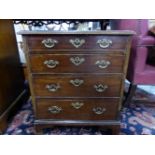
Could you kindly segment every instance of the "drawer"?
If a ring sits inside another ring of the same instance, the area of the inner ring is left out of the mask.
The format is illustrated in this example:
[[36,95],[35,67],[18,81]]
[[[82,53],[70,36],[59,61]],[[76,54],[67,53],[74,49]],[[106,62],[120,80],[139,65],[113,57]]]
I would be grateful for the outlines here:
[[41,50],[46,51],[53,51],[61,49],[66,50],[77,50],[81,49],[85,50],[100,49],[104,50],[105,49],[126,49],[128,38],[127,36],[112,36],[104,35],[106,36],[98,35],[45,35],[47,36],[41,35],[37,35],[35,36],[30,36],[26,39],[29,50],[34,52],[37,51]]
[[122,73],[123,71],[125,58],[123,55],[119,55],[115,54],[116,55],[104,54],[30,54],[30,61],[31,71],[34,73]]
[[37,119],[58,119],[81,120],[112,120],[117,118],[117,114],[118,108],[119,99],[66,99],[62,100],[58,99],[37,99],[36,102],[36,115]]
[[103,75],[99,74],[95,75],[80,75],[76,74],[78,75],[37,75],[33,76],[32,83],[33,81],[34,94],[37,96],[43,96],[62,97],[119,97],[120,95],[121,86],[122,80],[122,76],[120,75]]

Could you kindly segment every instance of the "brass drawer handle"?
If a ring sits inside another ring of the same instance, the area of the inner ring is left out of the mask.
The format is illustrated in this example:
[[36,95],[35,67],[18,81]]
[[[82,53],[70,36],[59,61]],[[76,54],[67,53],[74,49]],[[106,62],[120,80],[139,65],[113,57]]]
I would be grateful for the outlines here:
[[45,47],[49,48],[53,48],[54,47],[57,42],[58,44],[58,41],[54,39],[48,38],[43,40],[42,41],[42,45],[43,43]]
[[70,80],[70,83],[74,85],[76,87],[77,87],[84,83],[84,80],[76,79],[74,80]]
[[79,66],[81,64],[85,61],[85,58],[81,58],[77,56],[78,57],[71,57],[70,60],[75,66]]
[[62,110],[62,108],[57,106],[51,106],[53,107],[49,107],[48,110],[49,112],[53,114],[57,114],[61,112]]
[[102,40],[98,40],[97,43],[97,45],[98,43],[101,48],[106,48],[110,47],[111,44],[112,46],[112,40],[106,39],[100,39]]
[[93,112],[98,115],[99,115],[103,114],[106,110],[106,108],[99,107],[95,107],[94,109],[93,107]]
[[98,92],[103,92],[109,87],[107,85],[97,84],[99,85],[95,84],[97,85],[94,85],[95,90]]
[[48,68],[55,68],[59,63],[59,61],[55,60],[45,60],[44,63]]
[[84,41],[86,40],[77,38],[75,39],[70,39],[69,41],[75,48],[79,48],[81,46],[86,42]]
[[85,104],[81,102],[74,102],[70,104],[72,105],[72,107],[76,109],[79,109]]
[[110,61],[102,60],[98,60],[98,62],[97,60],[95,64],[100,68],[103,69],[108,67],[111,63]]
[[60,85],[58,84],[47,84],[46,87],[47,88],[49,92],[56,92],[60,87]]

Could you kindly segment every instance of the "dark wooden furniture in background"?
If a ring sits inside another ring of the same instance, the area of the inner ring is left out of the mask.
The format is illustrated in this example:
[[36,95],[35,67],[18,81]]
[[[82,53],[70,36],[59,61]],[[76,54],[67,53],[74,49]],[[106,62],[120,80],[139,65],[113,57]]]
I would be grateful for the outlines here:
[[80,32],[76,31],[70,32],[47,32],[43,31],[37,32],[31,31],[23,31],[18,34],[22,34],[25,46],[25,51],[27,59],[29,80],[34,110],[35,112],[35,124],[37,131],[45,127],[56,125],[94,125],[107,127],[113,130],[113,134],[118,134],[120,125],[119,116],[119,112],[121,108],[123,96],[124,84],[128,62],[131,40],[131,35],[134,33],[130,31],[94,31]]
[[[147,61],[146,59],[147,64],[154,66],[155,66],[155,46],[148,46],[148,52],[149,50],[147,57]],[[154,26],[150,28],[148,32],[148,34],[154,37],[155,37],[155,26]]]
[[20,63],[15,34],[12,20],[0,20],[0,132],[2,133],[6,128],[8,124],[9,119],[13,114],[17,107],[17,106],[23,98],[26,92],[24,85],[24,78],[21,64]]

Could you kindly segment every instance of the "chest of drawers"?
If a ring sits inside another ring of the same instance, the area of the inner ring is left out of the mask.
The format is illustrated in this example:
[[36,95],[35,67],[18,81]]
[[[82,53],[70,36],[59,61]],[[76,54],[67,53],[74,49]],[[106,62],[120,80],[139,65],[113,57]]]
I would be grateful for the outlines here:
[[95,125],[110,127],[113,129],[113,134],[115,134],[120,125],[119,118],[119,113],[121,106],[123,95],[124,82],[127,68],[130,49],[131,39],[133,32],[129,31],[98,31],[76,32],[45,32],[41,31],[37,32],[33,31],[29,32],[24,31],[20,33],[23,37],[28,66],[30,87],[35,115],[35,123],[36,129],[56,125]]

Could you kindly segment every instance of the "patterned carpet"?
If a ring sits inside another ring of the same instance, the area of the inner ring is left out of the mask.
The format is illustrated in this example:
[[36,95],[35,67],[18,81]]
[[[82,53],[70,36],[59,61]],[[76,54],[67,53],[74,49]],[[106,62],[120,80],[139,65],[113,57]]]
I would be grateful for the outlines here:
[[[139,89],[138,89],[136,93],[136,98],[140,98],[144,100],[144,103],[140,104],[136,102],[136,99],[131,103],[129,107],[125,107],[122,109],[121,116],[121,128],[120,135],[155,135],[155,107],[149,106],[145,104],[145,99],[155,100],[155,96],[147,93]],[[35,134],[35,130],[33,124],[34,118],[31,101],[30,100],[26,102],[28,103],[24,103],[22,107],[19,111],[13,118],[8,128],[4,134],[7,135],[33,135]],[[98,127],[54,127],[50,129],[45,129],[42,134],[49,135],[101,135],[110,134],[110,133],[103,131]]]

